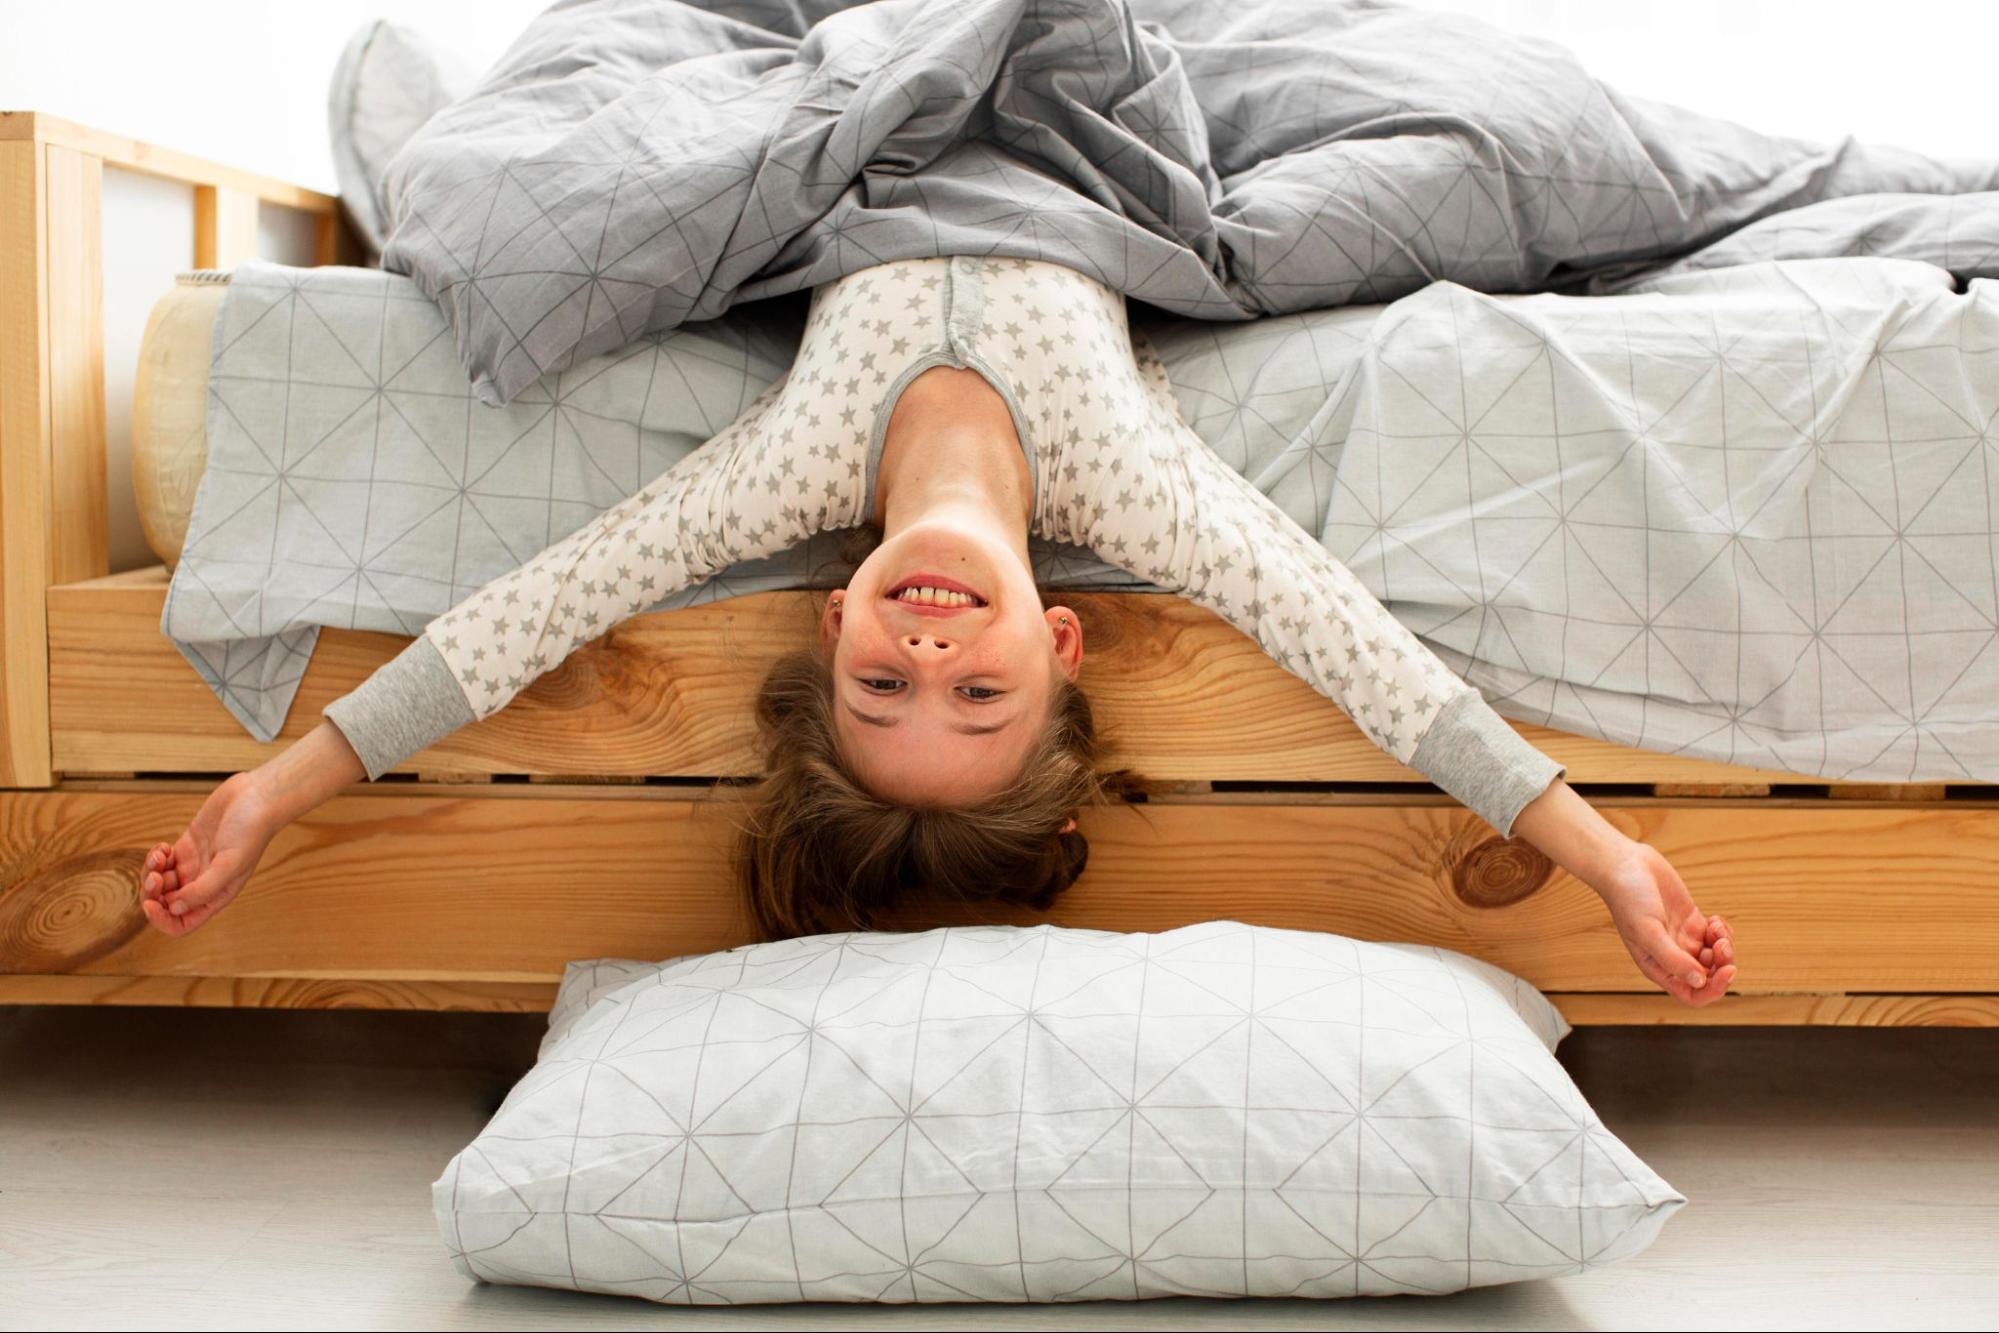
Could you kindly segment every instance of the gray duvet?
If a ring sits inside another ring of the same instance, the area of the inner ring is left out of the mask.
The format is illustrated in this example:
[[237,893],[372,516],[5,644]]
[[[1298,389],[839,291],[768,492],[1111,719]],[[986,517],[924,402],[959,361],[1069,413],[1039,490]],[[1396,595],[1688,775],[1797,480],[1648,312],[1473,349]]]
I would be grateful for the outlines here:
[[1999,188],[1994,162],[1949,163],[1898,150],[1787,140],[1621,94],[1595,80],[1564,49],[1448,13],[1326,0],[572,0],[537,17],[475,91],[435,116],[390,163],[383,192],[392,232],[383,260],[438,301],[482,401],[512,400],[546,373],[761,297],[802,290],[879,261],[953,253],[1053,259],[1173,313],[1219,321],[1397,298],[1441,278],[1486,291],[1534,291],[1685,253],[1769,214],[1845,195],[1888,192],[1951,193]]

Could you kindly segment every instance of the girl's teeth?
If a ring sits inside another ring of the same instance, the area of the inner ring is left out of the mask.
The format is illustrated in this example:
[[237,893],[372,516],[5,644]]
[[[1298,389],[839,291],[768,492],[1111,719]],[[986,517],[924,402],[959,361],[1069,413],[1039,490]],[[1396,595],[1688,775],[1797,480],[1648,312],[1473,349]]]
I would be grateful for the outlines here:
[[967,594],[925,586],[905,588],[897,594],[897,599],[912,604],[946,607],[967,607],[977,605],[977,599]]

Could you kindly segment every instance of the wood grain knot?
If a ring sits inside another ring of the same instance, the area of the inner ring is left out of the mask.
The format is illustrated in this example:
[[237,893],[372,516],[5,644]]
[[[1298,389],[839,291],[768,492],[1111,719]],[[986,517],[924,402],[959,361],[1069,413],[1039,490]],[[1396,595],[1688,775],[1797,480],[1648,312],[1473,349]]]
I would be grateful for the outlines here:
[[1538,849],[1522,840],[1494,838],[1487,839],[1463,855],[1452,869],[1453,890],[1462,902],[1475,908],[1494,908],[1508,906],[1526,899],[1547,883],[1554,869],[1552,861]]
[[43,973],[73,971],[118,949],[145,929],[145,918],[139,906],[137,883],[144,852],[137,850],[103,850],[76,855],[38,868],[0,892],[0,972]]

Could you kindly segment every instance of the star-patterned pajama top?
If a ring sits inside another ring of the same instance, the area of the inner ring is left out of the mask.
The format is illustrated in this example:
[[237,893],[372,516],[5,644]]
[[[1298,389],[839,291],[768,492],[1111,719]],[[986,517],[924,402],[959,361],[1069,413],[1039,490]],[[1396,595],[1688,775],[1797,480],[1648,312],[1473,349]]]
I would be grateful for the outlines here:
[[429,623],[406,650],[324,711],[359,754],[371,780],[458,727],[496,712],[531,682],[616,623],[739,561],[772,555],[820,531],[869,522],[885,427],[902,389],[935,365],[976,369],[1008,403],[1034,479],[1033,532],[1089,548],[1104,560],[1208,607],[1257,640],[1275,660],[1339,704],[1378,747],[1426,776],[1508,836],[1517,812],[1567,770],[1527,742],[1381,605],[1354,575],[1221,459],[1182,420],[1161,363],[1128,328],[1124,297],[1076,271],[1048,262],[957,257],[901,262],[865,269],[817,289],[795,364],[718,435],[649,484]]

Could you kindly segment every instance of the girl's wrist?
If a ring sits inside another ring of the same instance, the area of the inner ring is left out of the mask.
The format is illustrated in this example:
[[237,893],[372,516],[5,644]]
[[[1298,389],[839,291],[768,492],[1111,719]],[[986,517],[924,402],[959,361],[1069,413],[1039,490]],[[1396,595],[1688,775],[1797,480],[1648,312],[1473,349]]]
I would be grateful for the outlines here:
[[279,784],[273,781],[271,770],[277,759],[255,768],[238,774],[232,781],[240,781],[243,786],[242,799],[246,804],[258,827],[267,837],[274,837],[290,820],[291,816],[284,814]]
[[272,834],[314,809],[344,787],[367,776],[351,746],[330,722],[324,722],[275,758],[246,773],[259,822]]
[[1559,776],[1538,797],[1520,810],[1513,824],[1513,835],[1528,841],[1566,871],[1605,895],[1640,844],[1612,825]]

